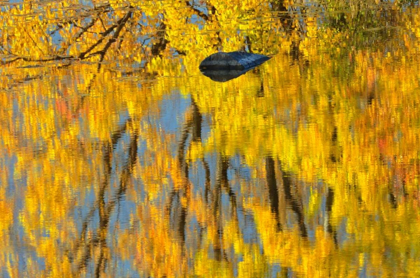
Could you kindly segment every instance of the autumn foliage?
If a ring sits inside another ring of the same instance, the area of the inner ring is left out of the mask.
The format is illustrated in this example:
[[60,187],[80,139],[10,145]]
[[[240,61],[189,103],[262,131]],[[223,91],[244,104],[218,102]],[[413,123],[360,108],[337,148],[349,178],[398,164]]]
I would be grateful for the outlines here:
[[[419,84],[420,60],[420,9],[416,1],[381,2],[377,1],[240,1],[29,1],[1,4],[0,15],[0,228],[0,274],[6,277],[191,277],[329,277],[390,276],[417,277],[420,273],[418,232],[420,228],[419,150],[420,140]],[[268,62],[227,83],[214,82],[200,73],[198,66],[201,60],[214,52],[239,50],[272,56]]]

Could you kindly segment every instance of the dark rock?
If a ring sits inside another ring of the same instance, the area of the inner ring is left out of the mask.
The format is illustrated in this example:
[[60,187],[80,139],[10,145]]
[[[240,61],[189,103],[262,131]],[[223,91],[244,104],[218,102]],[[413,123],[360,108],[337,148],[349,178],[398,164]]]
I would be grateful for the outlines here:
[[261,64],[270,59],[270,57],[263,55],[236,51],[238,52],[228,52],[230,53],[221,52],[213,54],[203,60],[200,65],[199,68],[202,73],[210,78],[215,81],[224,82],[230,80],[239,76],[245,73],[251,69]]

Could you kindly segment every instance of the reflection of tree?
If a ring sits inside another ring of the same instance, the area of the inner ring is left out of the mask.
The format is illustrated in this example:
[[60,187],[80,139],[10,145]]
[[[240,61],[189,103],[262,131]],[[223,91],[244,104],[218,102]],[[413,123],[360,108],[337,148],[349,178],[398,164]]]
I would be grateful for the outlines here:
[[[214,173],[211,172],[209,164],[204,157],[199,159],[203,168],[205,177],[204,182],[204,188],[201,197],[206,207],[201,208],[211,211],[208,225],[214,225],[215,233],[211,234],[211,252],[214,256],[215,261],[231,264],[228,246],[226,231],[226,224],[229,219],[238,225],[239,221],[238,214],[238,201],[241,208],[243,199],[238,199],[229,179],[228,171],[231,166],[230,157],[218,152],[215,161]],[[182,126],[177,155],[178,165],[182,178],[172,190],[167,207],[168,219],[174,237],[182,244],[183,254],[186,255],[189,233],[187,228],[190,224],[190,216],[191,192],[196,185],[191,182],[192,175],[197,171],[189,171],[191,161],[186,160],[185,155],[193,142],[201,142],[202,116],[195,101],[191,100],[191,105],[185,115],[185,122]],[[290,233],[288,210],[292,212],[296,226],[302,239],[308,241],[308,224],[305,218],[304,198],[303,193],[305,183],[300,181],[291,173],[283,169],[281,161],[270,156],[265,158],[265,167],[267,191],[266,191],[271,211],[275,220],[276,230],[279,236]],[[331,219],[331,215],[334,202],[334,191],[329,187],[325,195],[326,206],[325,227],[326,231],[331,237],[337,246],[337,233]],[[202,232],[207,230],[205,224],[201,224],[200,241],[204,240]],[[293,270],[286,264],[281,273],[286,274]],[[226,210],[227,205],[230,209]]]
[[[281,221],[282,222],[284,223],[284,216],[282,220],[280,220],[280,201],[279,190],[277,186],[277,182],[276,178],[274,161],[272,157],[267,157],[266,160],[266,175],[268,190],[269,198],[270,202],[271,212],[275,215],[275,219],[277,224],[277,230],[280,231],[283,229]],[[282,201],[283,207],[285,202],[282,199],[283,203]]]
[[272,8],[273,11],[278,12],[279,12],[279,16],[282,23],[283,28],[286,32],[290,32],[292,27],[293,22],[292,18],[288,12],[287,4],[282,0],[273,0],[275,1],[271,1],[270,4]]
[[177,154],[179,171],[180,175],[180,181],[174,181],[179,183],[172,191],[170,195],[169,202],[167,209],[169,216],[169,220],[172,228],[177,236],[178,239],[184,246],[186,238],[186,228],[187,208],[189,200],[189,192],[190,190],[189,185],[190,181],[188,179],[188,164],[185,159],[185,153],[186,143],[194,121],[188,118],[185,124],[182,129],[181,139],[178,144],[178,150]]
[[[175,236],[182,244],[184,251],[187,234],[186,228],[187,224],[187,216],[189,209],[191,186],[193,186],[189,178],[189,165],[185,158],[185,154],[188,148],[187,143],[197,142],[201,142],[202,122],[203,118],[194,100],[192,99],[190,108],[186,114],[186,119],[182,128],[181,137],[178,146],[177,158],[179,163],[178,165],[182,178],[178,185],[172,190],[167,207],[168,219]],[[212,248],[215,260],[221,262],[223,261],[228,262],[228,258],[224,240],[225,236],[224,232],[225,216],[228,212],[223,210],[226,204],[222,204],[223,193],[227,194],[231,209],[229,217],[233,217],[237,222],[237,200],[234,192],[230,185],[227,172],[229,167],[229,159],[221,154],[218,154],[216,159],[214,184],[212,185],[211,173],[209,163],[202,157],[201,162],[204,171],[205,177],[203,197],[203,203],[211,210],[210,225],[214,225],[216,231],[212,239],[213,244]],[[200,234],[200,241],[204,240],[202,231]],[[205,225],[200,228],[206,230]]]
[[[365,47],[367,46],[374,47],[384,40],[389,40],[390,37],[396,34],[394,27],[398,26],[399,22],[399,18],[396,14],[396,9],[388,9],[373,1],[356,1],[352,2],[342,1],[335,1],[327,4],[326,9],[330,13],[327,13],[326,22],[327,25],[341,32],[347,32],[353,39],[353,44],[358,47]],[[409,3],[404,3],[400,2],[401,6]]]
[[[177,263],[197,251],[210,254],[217,263],[234,267],[235,259],[249,257],[256,261],[248,247],[253,244],[242,231],[245,213],[253,226],[263,225],[253,234],[259,242],[266,240],[267,244],[257,250],[271,263],[281,265],[283,274],[291,276],[302,267],[281,256],[280,248],[287,242],[306,244],[302,250],[298,244],[289,250],[296,260],[314,252],[313,239],[320,242],[320,249],[328,256],[315,259],[313,264],[327,260],[330,265],[341,266],[359,254],[375,257],[395,269],[394,261],[382,255],[384,249],[389,254],[402,254],[401,262],[408,262],[417,255],[408,250],[418,250],[408,231],[418,230],[410,220],[415,219],[418,209],[418,132],[417,95],[410,92],[418,87],[413,72],[418,72],[418,66],[407,60],[398,69],[389,67],[389,61],[363,52],[353,52],[345,62],[351,64],[351,77],[361,76],[349,85],[340,79],[342,62],[323,54],[308,56],[311,68],[302,62],[302,53],[285,62],[279,54],[274,58],[276,66],[254,70],[262,78],[244,78],[258,93],[256,99],[252,93],[243,97],[244,86],[239,79],[232,83],[237,90],[227,98],[224,90],[189,75],[180,75],[179,80],[199,80],[202,96],[191,100],[174,157],[167,155],[172,134],[163,140],[145,136],[145,141],[158,146],[154,156],[165,162],[169,171],[160,165],[139,166],[140,177],[158,175],[171,176],[169,198],[165,200],[167,187],[166,179],[161,193],[150,193],[147,198],[164,199],[166,207],[164,225],[155,224],[155,219],[139,220],[142,229],[156,229],[144,237],[159,238],[151,244],[137,243],[142,248],[159,248],[160,244],[183,249],[182,257],[176,257]],[[75,191],[76,195],[86,189],[81,179],[85,167],[75,168],[72,159],[83,149],[84,167],[98,151],[102,155],[90,165],[103,169],[101,180],[95,184],[95,202],[89,207],[76,240],[66,255],[72,260],[74,275],[92,266],[97,276],[110,269],[113,247],[109,241],[113,215],[123,195],[127,195],[136,159],[138,131],[127,132],[134,119],[114,128],[115,118],[108,117],[106,107],[113,107],[111,116],[124,117],[128,103],[130,117],[136,118],[136,111],[150,109],[141,105],[166,93],[163,89],[173,85],[162,79],[157,80],[152,92],[145,90],[146,99],[137,99],[131,92],[117,97],[119,101],[98,109],[90,95],[101,93],[101,86],[115,86],[114,80],[99,82],[102,72],[83,72],[83,96],[78,97],[78,90],[60,91],[58,116],[52,106],[38,107],[44,97],[54,99],[53,88],[35,96],[33,85],[46,75],[32,69],[33,75],[20,79],[25,91],[15,95],[1,94],[6,103],[2,112],[6,123],[17,106],[26,115],[23,120],[2,126],[4,152],[16,153],[21,169],[35,161],[40,165],[50,165],[56,154],[63,155],[64,173],[78,177],[68,182],[51,167],[44,174],[52,179],[47,181],[32,172],[26,203],[21,222],[28,236],[28,244],[40,258],[51,245],[61,251],[54,242],[68,243],[68,232],[50,239],[50,246],[39,247],[45,240],[42,230],[61,230],[60,222],[73,222],[70,205],[57,208],[56,201],[43,202],[44,194],[54,193],[51,184],[63,192]],[[77,31],[72,44],[80,44],[79,53],[61,52],[40,57],[38,61],[65,58],[104,61],[124,52],[124,43],[130,40],[130,33],[147,27],[140,21],[136,9],[123,6],[116,13],[110,5],[87,10],[90,14],[79,14],[58,29],[63,30],[70,24]],[[171,24],[169,11],[164,20],[153,22],[150,41],[138,35],[138,41],[145,42],[144,53],[164,59],[174,42],[172,32],[179,26]],[[186,3],[202,25],[223,19],[223,15],[211,8],[201,9],[198,1]],[[77,129],[78,121],[89,108],[88,132],[101,133],[99,148],[89,149],[89,135]],[[243,155],[254,157],[238,159],[255,174],[250,180],[239,175],[242,183],[239,187],[229,175],[235,168],[235,159]],[[203,114],[214,120],[208,145],[201,147]],[[382,80],[373,76],[362,82],[366,66],[381,67]],[[21,122],[44,125],[38,129],[48,131],[36,136],[37,129],[18,130]],[[258,49],[259,31],[244,40],[248,48]],[[200,230],[198,247],[188,245],[194,235],[189,228],[197,224]],[[197,48],[220,46],[223,35],[208,31],[217,37],[210,43],[199,44]],[[72,145],[47,145],[51,142],[62,142],[57,133],[65,134]],[[199,53],[184,45],[175,51],[181,54],[191,50],[185,60]],[[188,157],[196,145],[202,148],[196,162]],[[145,209],[132,217],[143,216],[152,205],[139,201],[138,205]],[[256,162],[261,148],[272,155]],[[202,192],[195,176],[203,174]],[[219,110],[218,104],[227,102],[235,104]],[[292,21],[295,17],[279,12],[280,17]],[[169,233],[169,239],[157,233],[157,228]],[[237,147],[229,141],[244,140],[243,145]],[[266,188],[257,188],[261,174]],[[268,145],[262,146],[259,140],[251,141],[262,136]],[[375,89],[376,80],[380,81],[381,95]],[[39,114],[53,115],[46,122]],[[311,143],[305,136],[317,133]],[[118,156],[126,159],[115,167]],[[117,153],[119,145],[126,149],[125,153]],[[295,71],[297,62],[306,68]],[[311,187],[319,178],[323,185]],[[284,1],[277,1],[283,5],[278,11],[285,11]],[[31,56],[23,55],[21,60],[29,61]],[[163,130],[151,128],[157,134],[163,134]],[[46,266],[52,265],[52,258],[47,258]],[[70,50],[72,45],[62,45],[63,49]],[[7,184],[12,177],[6,177],[2,183]],[[43,222],[42,218],[54,219],[49,223]],[[331,63],[340,64],[331,71]],[[224,111],[214,117],[213,111]],[[130,235],[130,240],[136,242],[136,236]],[[98,114],[107,115],[99,121]],[[283,84],[290,84],[286,92]],[[118,230],[118,237],[126,231]],[[61,183],[72,185],[61,188]],[[78,207],[81,202],[72,201]],[[7,224],[2,231],[8,232]],[[42,148],[36,146],[41,140]],[[58,131],[52,128],[60,125]]]
[[[80,271],[87,267],[92,260],[92,257],[95,256],[94,268],[95,277],[100,277],[105,270],[110,256],[107,244],[107,237],[110,219],[115,208],[125,194],[132,172],[133,167],[137,159],[138,132],[136,131],[130,135],[130,140],[127,160],[119,176],[119,181],[117,189],[112,193],[107,194],[110,189],[110,184],[112,179],[113,167],[112,168],[113,153],[118,143],[127,131],[128,126],[133,122],[129,118],[120,128],[113,133],[110,142],[102,143],[104,154],[103,158],[104,166],[104,176],[99,188],[96,201],[83,221],[82,229],[79,237],[73,249],[69,254],[71,260],[75,266],[75,271]],[[99,224],[96,232],[88,229],[93,225],[92,221],[97,212],[99,215]]]
[[280,223],[281,219],[284,221],[284,217],[280,217],[280,215],[286,212],[280,212],[280,199],[279,192],[283,193],[285,198],[281,198],[285,203],[281,207],[284,211],[288,205],[296,215],[301,236],[305,238],[308,235],[304,217],[302,196],[301,195],[301,191],[299,187],[299,183],[293,180],[289,173],[283,171],[281,167],[281,163],[279,160],[278,164],[280,176],[280,183],[282,186],[282,190],[280,191],[277,185],[277,180],[275,172],[275,165],[274,161],[272,157],[266,157],[266,167],[267,183],[269,191],[269,197],[271,209],[275,215],[277,226],[280,231],[282,230],[286,223]]

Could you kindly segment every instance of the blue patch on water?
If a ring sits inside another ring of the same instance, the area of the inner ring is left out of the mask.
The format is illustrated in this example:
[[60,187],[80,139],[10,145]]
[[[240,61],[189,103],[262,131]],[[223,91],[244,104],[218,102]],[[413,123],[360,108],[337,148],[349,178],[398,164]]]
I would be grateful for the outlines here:
[[162,111],[161,116],[157,121],[159,126],[167,133],[174,133],[181,134],[182,123],[184,122],[183,116],[192,103],[189,98],[184,98],[178,91],[173,93],[167,98],[162,101],[159,107],[159,110]]

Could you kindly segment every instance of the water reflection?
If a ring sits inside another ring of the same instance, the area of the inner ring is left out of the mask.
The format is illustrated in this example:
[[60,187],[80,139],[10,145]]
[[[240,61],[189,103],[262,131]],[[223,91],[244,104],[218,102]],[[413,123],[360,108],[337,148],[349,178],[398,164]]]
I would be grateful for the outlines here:
[[[418,184],[419,150],[418,40],[395,31],[391,35],[397,38],[377,45],[377,49],[393,49],[395,53],[370,49],[343,48],[326,51],[322,41],[313,48],[303,46],[309,39],[298,42],[289,41],[291,48],[249,72],[225,83],[215,82],[198,72],[199,57],[189,54],[182,59],[163,57],[170,34],[162,25],[151,52],[159,53],[143,67],[123,76],[112,63],[74,63],[67,66],[21,67],[17,70],[10,64],[2,69],[0,163],[0,197],[1,275],[6,277],[79,276],[146,277],[255,277],[276,276],[295,277],[418,276],[419,196]],[[340,16],[341,12],[328,21],[338,30],[350,24],[375,25],[373,12],[358,15],[358,20]],[[280,21],[291,28],[294,13],[281,15]],[[125,9],[121,8],[120,26],[131,20]],[[404,20],[397,18],[391,23],[410,22],[411,13]],[[283,11],[284,5],[273,5],[269,8]],[[108,56],[100,52],[99,62]],[[407,51],[401,52],[401,40]]]

